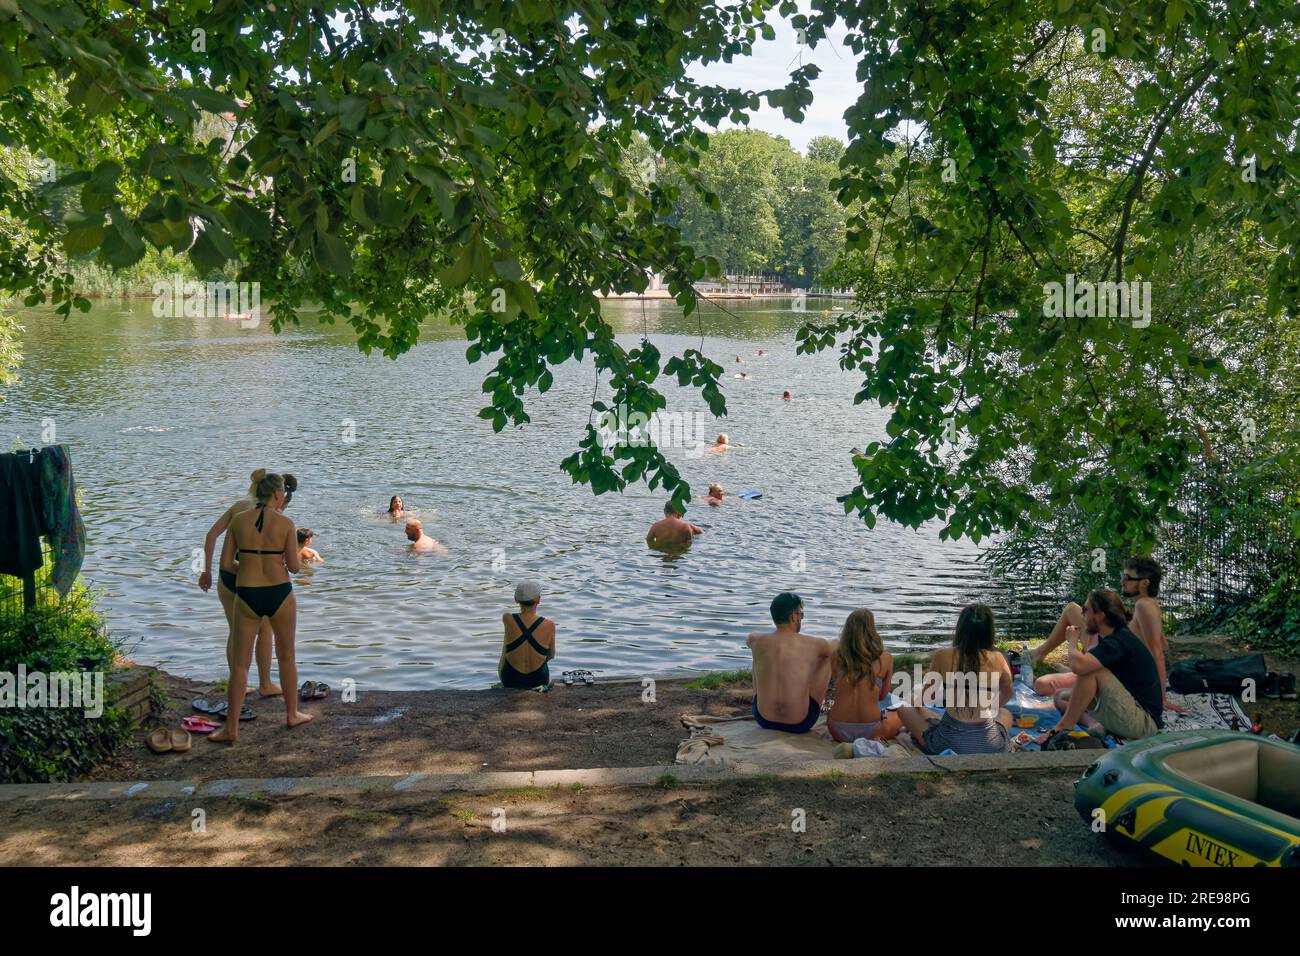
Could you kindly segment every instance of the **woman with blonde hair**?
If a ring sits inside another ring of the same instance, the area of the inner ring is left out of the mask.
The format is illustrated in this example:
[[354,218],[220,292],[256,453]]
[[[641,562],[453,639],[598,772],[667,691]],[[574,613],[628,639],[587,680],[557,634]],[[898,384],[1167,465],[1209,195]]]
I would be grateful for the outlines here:
[[[256,506],[237,515],[230,524],[228,542],[237,550],[238,560],[235,588],[235,623],[227,654],[230,669],[226,724],[207,739],[230,744],[238,740],[238,718],[243,705],[253,643],[262,621],[268,620],[274,636],[281,678],[290,688],[297,686],[295,646],[297,607],[289,575],[300,570],[297,530],[292,520],[280,513],[288,499],[285,476],[266,473],[256,485]],[[296,693],[286,693],[286,725],[291,728],[313,719],[298,710]]]
[[[257,485],[268,474],[265,468],[254,471],[250,477],[250,486],[247,495],[233,503],[211,527],[206,535],[204,551],[204,569],[199,578],[199,587],[206,592],[212,587],[211,567],[216,542],[227,530],[234,517],[255,507]],[[228,536],[223,545],[219,564],[217,592],[228,624],[228,642],[232,639],[234,626],[235,586],[237,563],[234,549],[226,546],[230,541]],[[282,689],[272,681],[273,637],[269,623],[262,621],[254,646],[259,678],[258,692],[261,697],[278,696]],[[286,473],[284,477],[286,492],[286,505],[297,485],[296,479]]]
[[893,657],[884,648],[870,610],[861,607],[849,615],[842,629],[837,647],[832,656],[832,676],[835,683],[834,702],[828,717],[827,726],[833,738],[841,742],[851,742],[859,738],[891,740],[903,726],[895,713],[881,710],[881,702],[888,696],[893,670]]

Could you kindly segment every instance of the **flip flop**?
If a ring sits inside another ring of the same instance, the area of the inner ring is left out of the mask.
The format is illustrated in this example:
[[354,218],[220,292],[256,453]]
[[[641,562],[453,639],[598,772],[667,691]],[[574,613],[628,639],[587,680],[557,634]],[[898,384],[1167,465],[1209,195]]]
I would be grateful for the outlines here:
[[562,673],[561,678],[564,683],[568,685],[572,685],[576,683],[591,684],[595,683],[594,675],[591,671],[582,669],[571,671],[566,671]]
[[227,706],[226,702],[214,703],[206,697],[201,697],[193,700],[191,706],[195,710],[205,714],[215,714],[219,712],[224,713]]
[[173,748],[171,732],[168,728],[158,728],[149,734],[146,740],[146,744],[153,752],[158,753],[170,752]]
[[[241,708],[239,720],[244,721],[252,720],[256,718],[256,714],[248,704],[244,704]],[[218,717],[224,718],[227,716],[228,706],[228,702],[222,702],[209,712]]]
[[185,730],[176,730],[174,729],[169,731],[171,745],[171,749],[176,752],[185,752],[191,749],[192,738],[189,732]]
[[192,733],[206,734],[217,730],[221,724],[206,717],[187,716],[182,720],[181,725],[183,729]]

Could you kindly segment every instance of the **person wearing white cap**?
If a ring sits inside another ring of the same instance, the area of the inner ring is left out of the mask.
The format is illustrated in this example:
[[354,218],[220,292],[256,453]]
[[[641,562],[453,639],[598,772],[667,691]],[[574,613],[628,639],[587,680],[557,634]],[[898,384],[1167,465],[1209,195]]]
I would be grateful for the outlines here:
[[503,615],[504,639],[498,670],[502,685],[509,688],[529,689],[548,686],[550,682],[548,662],[555,657],[556,643],[556,628],[554,622],[537,615],[537,609],[541,595],[540,584],[534,580],[526,580],[517,585],[514,596],[520,607],[519,613],[508,612]]

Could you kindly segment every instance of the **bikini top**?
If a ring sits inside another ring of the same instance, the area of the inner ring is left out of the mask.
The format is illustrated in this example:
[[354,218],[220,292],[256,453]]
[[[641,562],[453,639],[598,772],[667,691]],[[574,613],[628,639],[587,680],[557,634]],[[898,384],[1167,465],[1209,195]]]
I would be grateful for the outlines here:
[[538,617],[531,625],[525,627],[519,614],[511,614],[521,633],[517,639],[506,645],[505,654],[509,654],[527,642],[542,656],[548,656],[549,652],[546,648],[542,647],[533,636],[537,627],[546,620],[542,617]]
[[[255,523],[256,528],[259,532],[263,531],[265,512],[265,503],[259,503],[255,506],[260,512]],[[266,550],[246,549],[240,548],[237,553],[242,554],[248,553],[255,554],[271,555],[283,553],[283,549],[273,550]]]

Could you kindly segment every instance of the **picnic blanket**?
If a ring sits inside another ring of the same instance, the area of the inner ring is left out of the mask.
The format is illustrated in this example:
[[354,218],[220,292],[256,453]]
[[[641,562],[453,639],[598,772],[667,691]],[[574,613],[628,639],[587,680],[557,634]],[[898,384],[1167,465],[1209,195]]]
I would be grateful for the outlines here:
[[[749,714],[730,717],[720,717],[708,715],[685,715],[680,720],[691,734],[678,748],[674,763],[701,766],[748,764],[763,767],[786,767],[816,760],[832,760],[837,742],[832,739],[826,726],[826,714],[822,715],[807,734],[791,734],[759,727]],[[884,759],[896,755],[905,755],[905,750],[895,745],[888,748]]]
[[[732,765],[741,763],[773,767],[791,766],[810,761],[834,759],[835,741],[830,737],[824,713],[808,734],[790,734],[759,727],[748,713],[739,716],[685,715],[680,720],[690,735],[678,747],[675,763],[681,765]],[[1195,729],[1232,729],[1234,716],[1238,729],[1247,730],[1251,722],[1236,698],[1226,694],[1205,694],[1181,695],[1170,692],[1169,701],[1187,708],[1184,714],[1166,711],[1163,733]],[[1036,694],[1024,684],[1017,682],[1007,708],[1017,717],[1028,714],[1037,718],[1035,728],[1011,728],[1012,739],[1023,733],[1036,737],[1056,723],[1058,714],[1051,698]],[[904,732],[889,747],[884,758],[920,752]],[[1107,736],[1108,747],[1123,742]],[[1015,749],[1038,750],[1037,743]],[[942,708],[929,708],[941,714]]]

